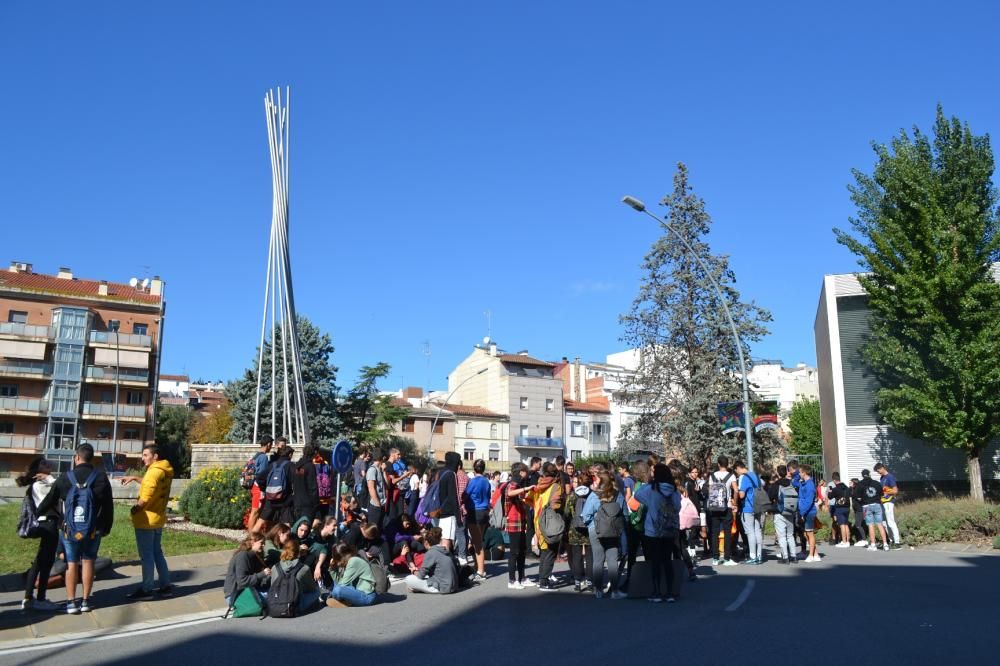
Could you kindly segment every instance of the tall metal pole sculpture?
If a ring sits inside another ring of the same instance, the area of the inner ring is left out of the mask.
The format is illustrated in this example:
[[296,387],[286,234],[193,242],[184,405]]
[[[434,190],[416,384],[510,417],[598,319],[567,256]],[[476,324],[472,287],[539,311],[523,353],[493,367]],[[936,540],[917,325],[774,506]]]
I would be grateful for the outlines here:
[[[289,153],[290,89],[286,87],[284,101],[280,89],[266,92],[264,100],[268,134],[272,180],[272,214],[258,362],[256,401],[253,440],[257,442],[260,428],[262,402],[269,403],[272,439],[284,434],[290,442],[302,446],[310,439],[292,283],[292,272],[289,248],[289,201],[288,197]],[[270,383],[265,387],[263,372],[265,341],[270,320]]]

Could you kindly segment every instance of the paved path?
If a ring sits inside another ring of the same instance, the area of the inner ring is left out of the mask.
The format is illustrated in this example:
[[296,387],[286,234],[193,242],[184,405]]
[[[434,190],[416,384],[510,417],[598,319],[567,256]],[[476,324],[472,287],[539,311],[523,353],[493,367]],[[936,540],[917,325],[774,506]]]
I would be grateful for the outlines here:
[[[640,600],[597,600],[565,588],[553,593],[507,590],[504,564],[491,567],[497,575],[478,588],[447,596],[409,596],[397,584],[385,602],[371,608],[323,609],[296,620],[218,619],[218,614],[200,613],[173,619],[173,626],[138,626],[125,633],[104,633],[67,647],[52,645],[27,651],[0,650],[0,663],[83,664],[185,663],[245,664],[284,645],[294,663],[308,663],[335,655],[337,659],[371,664],[433,654],[436,663],[459,663],[478,653],[488,658],[525,660],[553,650],[560,662],[597,663],[605,659],[620,663],[623,648],[636,660],[645,654],[657,662],[679,659],[703,660],[726,639],[750,640],[748,645],[732,646],[753,651],[755,660],[768,660],[782,653],[791,659],[815,658],[856,663],[904,663],[926,663],[959,657],[973,663],[993,663],[1000,646],[991,594],[1000,578],[1000,556],[907,550],[889,553],[830,548],[822,563],[784,566],[771,562],[759,567],[702,568],[704,574],[696,584],[685,585],[680,603],[653,605]],[[153,612],[157,603],[129,605],[133,619]],[[64,632],[74,628],[65,622],[90,622],[81,615],[58,620]],[[643,637],[647,636],[654,653],[642,652]],[[714,663],[726,661],[721,653]]]

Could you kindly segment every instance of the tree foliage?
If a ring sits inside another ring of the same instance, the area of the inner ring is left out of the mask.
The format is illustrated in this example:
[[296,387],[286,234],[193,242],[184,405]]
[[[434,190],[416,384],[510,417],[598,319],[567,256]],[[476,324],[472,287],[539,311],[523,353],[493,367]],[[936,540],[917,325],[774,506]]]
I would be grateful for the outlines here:
[[[336,367],[330,362],[334,349],[330,336],[322,332],[306,317],[298,316],[297,325],[307,412],[312,439],[325,444],[334,440],[341,430],[337,409]],[[230,382],[226,388],[226,395],[232,404],[232,426],[229,432],[229,440],[235,442],[250,442],[254,429],[255,401],[259,348],[253,358],[251,365],[240,379]],[[271,386],[271,340],[265,340],[261,376],[261,400],[258,436],[271,433],[271,396],[277,394],[276,419],[278,426],[277,433],[282,435],[284,378],[282,372],[277,372],[275,384]],[[282,345],[280,327],[276,336],[276,358],[280,358]]]
[[368,450],[381,446],[389,445],[389,439],[397,423],[403,420],[407,412],[405,408],[394,406],[392,396],[380,394],[376,383],[389,375],[391,368],[389,364],[381,362],[373,366],[364,366],[360,369],[358,381],[341,402],[339,410],[344,435],[352,441],[357,451]]
[[791,439],[789,443],[789,449],[794,453],[800,455],[815,455],[822,454],[822,435],[820,405],[819,401],[815,399],[807,399],[794,402],[789,419],[789,428],[791,432]]
[[849,189],[858,214],[850,220],[854,235],[835,228],[837,240],[857,255],[864,274],[858,276],[867,293],[872,319],[871,332],[862,352],[878,383],[875,406],[887,424],[912,436],[943,447],[959,449],[967,455],[972,497],[983,499],[979,453],[1000,434],[1000,290],[990,271],[1000,249],[996,192],[991,179],[995,164],[988,136],[978,136],[956,118],[947,119],[939,105],[932,138],[914,128],[912,135],[902,132],[887,145],[874,145],[876,164],[871,175],[854,170],[855,184]]
[[189,434],[193,425],[195,417],[190,407],[183,405],[158,406],[155,433],[155,440],[157,445],[161,450],[161,455],[169,461],[174,470],[175,478],[188,477],[190,473],[190,451]]
[[190,441],[194,443],[230,443],[229,434],[233,424],[231,403],[227,400],[222,403],[218,409],[206,415],[198,415],[190,432]]
[[[686,462],[703,465],[721,453],[737,455],[746,448],[742,439],[723,435],[717,418],[716,403],[740,399],[740,368],[732,333],[711,278],[719,285],[731,312],[748,363],[751,343],[766,335],[771,313],[755,304],[742,301],[726,256],[713,255],[706,240],[712,222],[702,199],[692,192],[685,164],[678,164],[673,191],[660,204],[666,207],[669,226],[661,223],[663,234],[653,245],[642,265],[646,274],[629,313],[620,317],[625,329],[622,341],[639,350],[637,371],[626,387],[626,401],[641,406],[644,413],[626,428],[618,444],[625,452],[648,450],[682,456]],[[707,266],[708,272],[673,234],[684,237]],[[768,447],[775,441],[767,437]]]

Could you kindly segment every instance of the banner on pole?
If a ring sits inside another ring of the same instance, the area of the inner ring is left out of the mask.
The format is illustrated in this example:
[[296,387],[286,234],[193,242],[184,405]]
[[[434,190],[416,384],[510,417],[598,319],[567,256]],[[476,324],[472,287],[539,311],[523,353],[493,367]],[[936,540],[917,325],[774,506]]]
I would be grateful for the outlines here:
[[777,401],[760,401],[751,403],[751,412],[754,431],[758,433],[767,430],[778,430],[780,426],[778,418],[779,404]]
[[743,404],[742,402],[726,402],[717,404],[717,412],[720,424],[723,430],[723,434],[728,434],[742,432],[745,426]]

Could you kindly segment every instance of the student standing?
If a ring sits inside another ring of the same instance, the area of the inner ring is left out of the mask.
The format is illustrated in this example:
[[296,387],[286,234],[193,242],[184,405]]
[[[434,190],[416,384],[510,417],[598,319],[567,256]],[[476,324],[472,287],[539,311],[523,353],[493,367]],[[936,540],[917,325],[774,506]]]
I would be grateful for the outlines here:
[[876,526],[882,539],[884,550],[888,552],[889,548],[884,520],[883,506],[881,501],[882,491],[882,486],[879,482],[872,479],[870,471],[865,468],[862,472],[862,480],[858,485],[859,495],[863,504],[863,513],[865,522],[868,527],[869,535],[868,550],[873,551],[878,550],[876,535]]
[[[671,482],[672,478],[669,468],[660,462],[653,467],[651,482],[638,489],[630,502],[630,509],[638,510],[640,505],[646,508],[643,530],[643,550],[650,565],[652,592],[648,600],[653,603],[667,602],[672,604],[678,596],[675,589],[672,560],[681,559],[677,549],[677,539],[679,531],[679,513],[682,500]],[[661,574],[666,577],[666,596],[662,596],[660,582]]]
[[753,565],[759,565],[762,561],[762,546],[763,538],[761,520],[754,510],[755,494],[759,492],[765,492],[761,487],[760,479],[754,472],[750,471],[743,462],[739,461],[735,465],[736,473],[740,476],[739,489],[739,496],[742,502],[740,516],[747,539],[748,545],[748,553],[744,564]]
[[802,464],[799,469],[800,481],[798,489],[799,499],[799,512],[807,542],[807,553],[806,562],[821,562],[817,549],[815,535],[815,529],[817,514],[817,508],[816,504],[817,496],[816,486],[811,476],[812,469],[810,465]]
[[[713,565],[735,566],[732,556],[732,528],[735,511],[734,494],[738,492],[735,477],[728,469],[729,462],[727,456],[719,456],[717,463],[718,469],[710,475],[706,484],[707,490],[706,504],[710,526],[709,534],[710,546],[713,557]],[[719,552],[719,533],[723,534],[723,551]]]
[[166,523],[166,514],[174,472],[168,460],[160,460],[158,446],[148,443],[142,450],[142,460],[147,469],[143,477],[122,477],[121,485],[141,481],[137,503],[130,510],[142,572],[142,584],[127,596],[130,600],[150,599],[154,596],[154,567],[159,579],[159,586],[155,591],[159,595],[168,595],[173,591],[168,566],[163,553],[161,543],[163,529]]
[[884,464],[879,463],[874,466],[874,471],[881,476],[880,481],[882,488],[881,502],[888,535],[891,539],[894,549],[901,549],[901,539],[899,530],[894,517],[894,500],[898,493],[898,489],[896,477],[886,468]]
[[[47,584],[56,556],[59,538],[59,528],[61,517],[59,510],[58,494],[54,492],[55,478],[51,473],[51,466],[43,456],[37,456],[31,462],[23,474],[16,479],[17,486],[27,487],[26,494],[30,496],[38,522],[38,545],[35,557],[25,579],[24,599],[21,604],[21,610],[58,611],[58,606],[47,599]],[[35,592],[37,580],[37,595]]]

